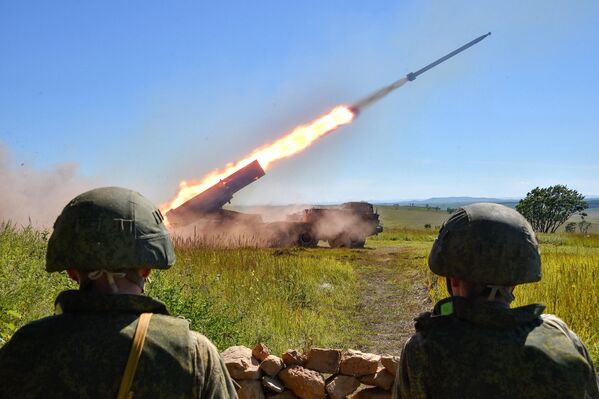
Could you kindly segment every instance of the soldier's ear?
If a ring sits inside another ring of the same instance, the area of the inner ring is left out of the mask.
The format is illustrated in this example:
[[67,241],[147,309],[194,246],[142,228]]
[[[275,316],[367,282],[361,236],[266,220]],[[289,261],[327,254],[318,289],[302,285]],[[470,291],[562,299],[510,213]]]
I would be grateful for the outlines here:
[[73,280],[78,283],[80,283],[80,275],[78,271],[74,269],[67,269],[67,273],[69,277]]
[[149,268],[142,268],[138,270],[141,277],[146,278],[148,277],[151,271],[151,269]]

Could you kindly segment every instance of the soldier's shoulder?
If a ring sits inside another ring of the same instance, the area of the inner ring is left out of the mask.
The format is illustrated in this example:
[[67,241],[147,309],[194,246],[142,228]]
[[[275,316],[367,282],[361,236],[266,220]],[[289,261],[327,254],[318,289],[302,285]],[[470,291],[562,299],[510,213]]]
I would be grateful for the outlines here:
[[540,318],[541,318],[542,322],[552,327],[562,329],[569,329],[567,325],[562,319],[557,316],[553,314],[541,314]]
[[190,330],[190,336],[192,340],[195,344],[198,349],[202,352],[209,352],[218,353],[218,349],[216,347],[207,337],[200,333],[194,330]]
[[152,317],[152,321],[165,325],[170,326],[175,326],[180,328],[189,329],[191,322],[190,320],[182,317],[173,316],[164,314],[159,314],[155,313]]
[[171,316],[169,315],[157,314],[153,316],[159,328],[164,331],[175,330],[186,335],[194,347],[206,350],[216,349],[209,339],[200,333],[191,329],[191,321],[182,317]]
[[426,312],[422,313],[414,319],[415,323],[415,328],[416,332],[425,335],[429,332],[433,330],[437,330],[441,328],[447,327],[452,325],[454,318],[450,315],[440,315],[433,312]]
[[571,330],[565,322],[557,316],[552,314],[541,314],[542,326],[546,327],[546,331],[548,331],[552,334],[564,335],[574,344],[578,351],[582,353],[587,352],[582,341],[575,332]]
[[55,329],[57,324],[59,321],[59,316],[48,316],[30,322],[18,329],[12,337],[11,340],[26,338],[32,337],[40,335],[47,335],[49,330]]

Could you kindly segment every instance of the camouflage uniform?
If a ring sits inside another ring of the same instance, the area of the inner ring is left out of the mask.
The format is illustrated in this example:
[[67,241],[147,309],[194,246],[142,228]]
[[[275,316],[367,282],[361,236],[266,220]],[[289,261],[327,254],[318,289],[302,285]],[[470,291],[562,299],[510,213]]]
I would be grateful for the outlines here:
[[[54,225],[46,256],[46,271],[76,270],[81,290],[62,292],[57,299],[55,315],[28,324],[15,333],[11,340],[0,349],[0,398],[116,398],[122,382],[124,396],[132,393],[135,398],[236,398],[235,386],[216,349],[204,336],[190,330],[186,320],[169,316],[164,304],[146,296],[121,293],[115,279],[124,278],[143,291],[145,280],[136,268],[169,269],[175,262],[174,248],[160,211],[138,192],[118,187],[107,187],[89,191],[74,198],[64,209]],[[135,354],[133,342],[140,316],[145,313],[152,313],[144,342],[140,340],[141,355],[136,368],[128,361],[130,353]],[[105,277],[113,294],[95,292],[93,280]],[[125,375],[134,375],[131,388]]]
[[545,306],[535,304],[511,309],[490,303],[477,304],[462,297],[452,297],[437,303],[432,313],[424,313],[416,319],[416,333],[406,344],[402,352],[393,398],[560,398],[599,398],[598,382],[590,355],[580,339],[559,319],[552,315],[541,315]]
[[35,321],[21,328],[0,351],[0,398],[115,398],[127,360],[139,314],[146,312],[155,313],[152,317],[132,388],[135,398],[236,398],[236,393],[232,381],[215,347],[203,335],[190,330],[186,320],[169,316],[164,304],[146,296],[136,295],[108,295],[82,291],[64,291],[56,300],[57,315]]
[[393,393],[394,399],[423,398],[599,398],[599,385],[589,353],[578,337],[556,316],[542,314],[544,305],[534,304],[512,309],[507,305],[513,298],[511,291],[514,285],[539,281],[541,277],[541,260],[534,231],[524,217],[514,210],[501,205],[480,203],[464,207],[454,212],[443,226],[430,252],[429,267],[434,274],[467,282],[481,290],[472,299],[456,296],[443,300],[436,304],[432,313],[424,313],[416,319],[416,333],[404,346]]

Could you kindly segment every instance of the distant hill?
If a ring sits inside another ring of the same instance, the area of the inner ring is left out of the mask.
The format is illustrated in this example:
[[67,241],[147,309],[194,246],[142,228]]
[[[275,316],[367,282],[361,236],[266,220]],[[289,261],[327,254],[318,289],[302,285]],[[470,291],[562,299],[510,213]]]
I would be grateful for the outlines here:
[[430,207],[437,207],[442,209],[451,208],[455,208],[479,202],[492,202],[501,204],[512,207],[516,205],[519,199],[515,198],[500,198],[478,197],[434,197],[429,199],[417,200],[400,200],[396,202],[391,202],[379,203],[383,205],[395,204],[405,206],[426,207],[427,205]]
[[[377,204],[382,205],[390,205],[395,204],[403,206],[407,206],[426,207],[427,205],[430,207],[437,207],[442,209],[455,208],[479,202],[490,202],[502,204],[513,208],[519,202],[520,198],[503,198],[481,197],[434,197],[428,199],[406,200],[399,200],[395,202],[391,201],[379,202],[373,201]],[[599,197],[595,196],[588,196],[586,199],[590,209],[599,208]]]
[[589,209],[594,208],[599,208],[599,198],[587,198],[587,202],[589,206]]

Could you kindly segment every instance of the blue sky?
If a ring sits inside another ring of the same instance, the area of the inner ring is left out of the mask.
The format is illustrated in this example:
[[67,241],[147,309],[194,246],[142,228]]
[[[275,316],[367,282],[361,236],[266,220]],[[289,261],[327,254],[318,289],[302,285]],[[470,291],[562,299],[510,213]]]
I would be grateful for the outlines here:
[[491,30],[493,36],[413,81],[363,113],[354,123],[329,135],[301,154],[272,166],[267,175],[235,198],[237,203],[278,203],[415,198],[458,195],[516,197],[536,186],[564,183],[586,194],[599,194],[599,23],[599,1],[531,1],[473,2],[461,1],[344,1],[285,2],[117,1],[0,2],[0,142],[10,154],[9,169],[14,172],[23,164],[41,174],[65,164],[76,164],[84,185],[120,185],[137,189],[159,203],[174,196],[179,180],[197,178],[242,156],[341,103],[349,103]]

